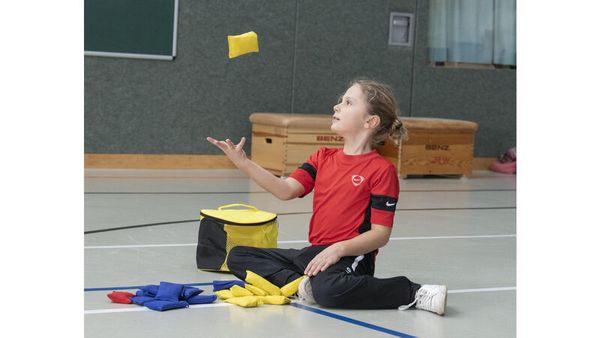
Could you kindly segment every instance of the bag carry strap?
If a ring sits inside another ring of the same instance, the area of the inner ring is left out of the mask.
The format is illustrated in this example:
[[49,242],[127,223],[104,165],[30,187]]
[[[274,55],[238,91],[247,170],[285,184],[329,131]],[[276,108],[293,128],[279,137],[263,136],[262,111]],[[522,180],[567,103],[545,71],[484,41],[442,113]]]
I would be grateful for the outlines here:
[[239,206],[245,207],[249,209],[251,209],[255,211],[259,211],[256,207],[244,204],[228,204],[230,205],[226,205],[218,207],[218,210],[222,210],[226,208],[229,208]]

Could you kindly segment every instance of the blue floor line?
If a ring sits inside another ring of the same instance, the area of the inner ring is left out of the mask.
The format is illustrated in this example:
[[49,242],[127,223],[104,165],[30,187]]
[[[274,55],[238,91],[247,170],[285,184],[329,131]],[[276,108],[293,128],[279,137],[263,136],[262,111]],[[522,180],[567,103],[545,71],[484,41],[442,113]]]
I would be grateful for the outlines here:
[[329,317],[367,328],[399,337],[408,338],[417,338],[417,337],[400,332],[364,322],[330,312],[320,309],[312,307],[297,303],[291,303],[292,306],[305,310]]
[[[121,286],[115,287],[93,288],[85,288],[83,292],[103,291],[121,290],[140,289],[146,286],[147,285],[140,285],[138,286]],[[185,284],[183,285],[190,286],[211,286],[214,284],[211,282],[209,283],[191,283]]]

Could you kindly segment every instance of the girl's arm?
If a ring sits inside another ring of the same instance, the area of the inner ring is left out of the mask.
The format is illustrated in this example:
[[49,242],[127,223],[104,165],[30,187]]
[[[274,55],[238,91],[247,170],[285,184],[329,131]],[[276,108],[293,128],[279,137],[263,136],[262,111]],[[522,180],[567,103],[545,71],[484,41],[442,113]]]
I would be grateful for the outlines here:
[[342,257],[349,256],[357,256],[365,254],[386,245],[390,238],[392,227],[375,224],[371,224],[371,229],[351,239],[335,243],[331,245],[314,257],[307,266],[304,273],[309,276],[313,276],[320,272],[325,270],[330,266],[338,262]]
[[337,246],[341,257],[348,256],[357,256],[365,254],[382,247],[388,243],[392,229],[392,227],[375,224],[371,224],[371,230],[365,232],[351,239],[333,244]]
[[282,200],[289,200],[301,196],[304,192],[304,188],[297,180],[288,177],[285,180],[277,177],[254,162],[247,158],[243,148],[245,141],[244,136],[236,146],[229,139],[222,141],[207,137],[208,141],[222,150],[234,164],[260,186],[271,193],[278,198]]

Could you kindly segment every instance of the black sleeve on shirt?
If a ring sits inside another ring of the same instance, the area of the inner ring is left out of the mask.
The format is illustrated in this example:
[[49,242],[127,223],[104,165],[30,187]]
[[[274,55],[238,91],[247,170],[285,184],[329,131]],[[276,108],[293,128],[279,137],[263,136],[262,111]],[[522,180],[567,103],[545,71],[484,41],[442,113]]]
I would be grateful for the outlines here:
[[311,164],[307,163],[303,163],[299,168],[300,168],[306,171],[311,176],[313,180],[316,180],[316,176],[317,172],[315,168]]
[[376,195],[371,195],[371,208],[387,211],[395,212],[396,208],[397,198],[393,198],[388,196]]

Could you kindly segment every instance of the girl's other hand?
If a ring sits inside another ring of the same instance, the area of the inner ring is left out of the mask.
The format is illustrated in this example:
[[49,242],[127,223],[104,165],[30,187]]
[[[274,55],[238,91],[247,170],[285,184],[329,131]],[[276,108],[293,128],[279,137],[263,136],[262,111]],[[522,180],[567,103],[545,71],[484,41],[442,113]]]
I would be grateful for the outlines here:
[[243,149],[245,142],[245,137],[242,137],[240,141],[237,145],[233,144],[231,140],[227,139],[224,141],[217,140],[208,136],[207,138],[208,141],[222,150],[235,165],[239,167],[243,162],[247,160],[247,157]]
[[336,263],[342,258],[341,253],[339,248],[335,243],[331,245],[322,251],[312,259],[305,269],[304,274],[310,277],[316,276],[320,272],[325,271],[327,268]]

